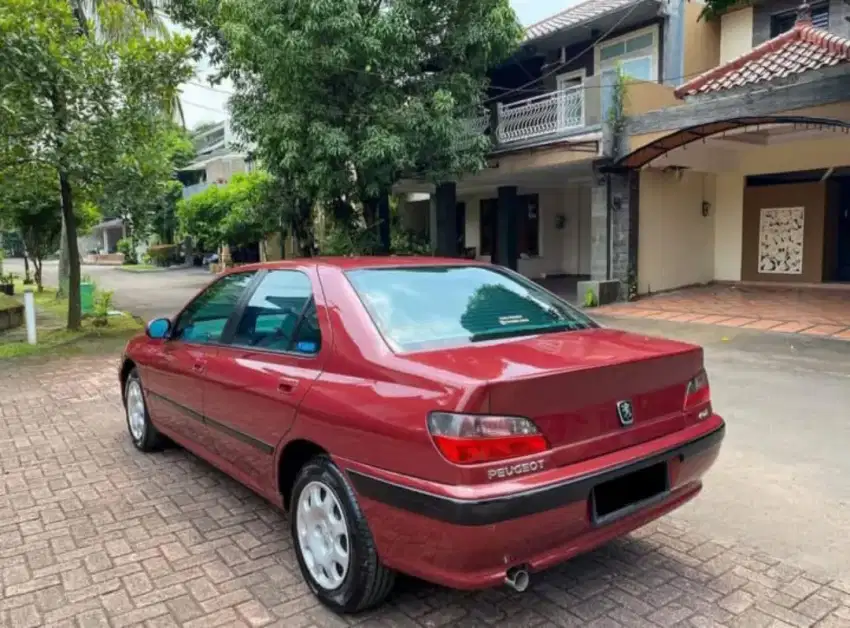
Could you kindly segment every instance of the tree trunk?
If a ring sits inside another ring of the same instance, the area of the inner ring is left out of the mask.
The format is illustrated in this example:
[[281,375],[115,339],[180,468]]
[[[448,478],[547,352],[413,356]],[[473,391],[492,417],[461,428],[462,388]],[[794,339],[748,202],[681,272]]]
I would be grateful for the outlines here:
[[67,234],[65,217],[63,212],[61,223],[60,248],[60,255],[58,267],[58,283],[57,298],[62,297],[67,297],[67,289],[69,282],[69,262],[67,240]]
[[37,286],[37,290],[39,293],[43,292],[42,274],[43,264],[43,260],[37,258],[33,258],[34,274],[34,278]]
[[77,240],[76,222],[74,213],[72,188],[66,171],[60,169],[59,177],[63,216],[66,229],[66,234],[69,269],[68,298],[69,299],[67,325],[69,330],[80,330],[81,322],[80,261]]
[[25,249],[24,254],[24,272],[25,270],[24,282],[25,284],[29,282],[30,276],[29,264],[28,259],[27,252]]

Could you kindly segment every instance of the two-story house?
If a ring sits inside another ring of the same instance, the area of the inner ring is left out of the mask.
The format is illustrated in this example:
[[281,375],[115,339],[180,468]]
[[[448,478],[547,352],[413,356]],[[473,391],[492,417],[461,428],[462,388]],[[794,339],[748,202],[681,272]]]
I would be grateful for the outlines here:
[[250,156],[235,136],[228,119],[211,125],[193,134],[192,139],[196,156],[195,160],[178,172],[178,177],[184,184],[184,198],[188,198],[214,184],[223,184],[228,182],[233,174],[250,171],[252,167]]
[[850,6],[842,0],[815,2],[757,0],[732,9],[717,20],[720,57],[717,66],[686,81],[675,90],[679,105],[632,116],[628,121],[629,145],[611,170],[630,179],[632,188],[631,223],[619,231],[615,220],[615,238],[633,241],[630,272],[636,279],[635,289],[642,294],[715,281],[815,286],[850,281],[850,20]]
[[436,186],[417,181],[403,181],[394,191],[410,195],[401,212],[406,226],[428,232],[438,254],[461,254],[492,260],[534,278],[567,277],[558,289],[575,290],[574,281],[583,278],[628,280],[629,241],[617,242],[620,232],[612,229],[612,222],[628,220],[627,204],[616,200],[627,191],[629,176],[600,172],[609,150],[609,112],[619,67],[628,79],[624,109],[630,117],[675,104],[674,88],[684,80],[717,65],[720,53],[719,24],[697,20],[704,5],[684,0],[590,0],[576,5],[527,28],[521,49],[507,62],[492,72],[488,104],[491,112],[480,121],[478,129],[489,134],[493,144],[487,168],[473,175]]

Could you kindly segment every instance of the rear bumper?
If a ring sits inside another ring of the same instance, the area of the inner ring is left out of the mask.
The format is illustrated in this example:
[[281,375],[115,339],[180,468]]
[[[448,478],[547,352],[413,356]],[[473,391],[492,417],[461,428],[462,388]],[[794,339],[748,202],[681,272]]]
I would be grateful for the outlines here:
[[[499,496],[482,499],[461,498],[446,491],[424,491],[419,481],[341,461],[359,496],[381,557],[388,566],[421,578],[456,588],[482,588],[501,584],[506,568],[522,564],[533,570],[544,569],[638,528],[687,502],[701,490],[701,477],[713,465],[725,434],[725,423],[715,415],[694,428],[600,458],[598,467],[588,471],[586,463],[558,469],[558,481]],[[597,485],[663,462],[668,463],[668,490],[598,523],[591,516],[591,492]]]

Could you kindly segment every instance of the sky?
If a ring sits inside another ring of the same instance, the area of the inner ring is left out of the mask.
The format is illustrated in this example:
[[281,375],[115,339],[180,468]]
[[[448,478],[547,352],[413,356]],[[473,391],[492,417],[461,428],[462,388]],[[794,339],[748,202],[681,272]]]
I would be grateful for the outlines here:
[[[226,108],[228,93],[232,91],[232,86],[228,81],[213,88],[209,87],[207,79],[210,73],[209,66],[201,62],[197,69],[195,78],[183,86],[182,101],[187,128],[192,128],[203,122],[210,122],[221,121],[227,117]],[[511,0],[511,4],[516,12],[520,21],[524,25],[530,25],[562,10],[573,4],[577,4],[578,0]]]

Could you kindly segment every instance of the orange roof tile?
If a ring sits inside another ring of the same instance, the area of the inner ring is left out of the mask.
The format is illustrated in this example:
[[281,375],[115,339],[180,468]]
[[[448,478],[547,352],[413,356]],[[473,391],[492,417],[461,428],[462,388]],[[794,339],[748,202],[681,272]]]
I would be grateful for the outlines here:
[[850,58],[850,40],[814,27],[809,19],[798,20],[792,29],[760,45],[730,62],[716,67],[681,85],[674,93],[678,98],[721,91],[768,81],[847,62]]

